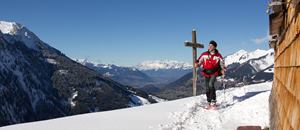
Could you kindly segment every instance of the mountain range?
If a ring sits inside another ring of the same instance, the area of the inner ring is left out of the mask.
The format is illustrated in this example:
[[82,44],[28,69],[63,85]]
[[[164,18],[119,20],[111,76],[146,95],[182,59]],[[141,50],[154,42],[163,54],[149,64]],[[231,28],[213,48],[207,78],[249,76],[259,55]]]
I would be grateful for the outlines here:
[[[91,68],[95,68],[96,67],[98,71],[104,75],[124,84],[131,85],[146,92],[151,93],[162,98],[170,100],[191,96],[192,92],[192,66],[187,63],[171,60],[164,60],[146,61],[132,67],[123,67],[115,65],[109,65],[97,64],[89,62],[82,60],[81,64],[82,63]],[[272,49],[268,50],[262,50],[258,49],[250,52],[243,50],[238,51],[234,53],[224,57],[225,63],[227,67],[226,75],[225,80],[227,87],[236,87],[260,82],[271,81],[273,78],[274,51]],[[204,83],[203,85],[204,79],[200,76],[198,83],[198,93],[201,94],[205,92]],[[216,83],[217,89],[221,89],[222,80],[219,79]],[[141,76],[147,78],[136,78]],[[124,79],[127,79],[125,80],[130,82],[124,82]],[[128,77],[133,77],[129,80]],[[149,79],[148,81],[144,79]],[[138,74],[134,73],[138,72]]]
[[147,104],[156,102],[151,95],[139,90],[121,84],[106,77],[91,69],[72,60],[58,50],[50,46],[41,40],[32,32],[23,25],[13,22],[0,21],[0,97],[0,126],[26,122],[35,121],[85,113],[91,112],[111,110]]
[[173,60],[155,60],[153,61],[145,61],[137,65],[136,64],[136,68],[153,78],[157,83],[158,84],[167,84],[174,81],[188,73],[192,71],[192,65],[189,64],[184,62],[181,62]]
[[95,63],[86,59],[75,59],[75,61],[76,61],[94,70],[95,70],[105,77],[112,79],[116,81],[125,85],[128,85],[137,88],[139,88],[151,83],[151,84],[154,83],[154,80],[146,74],[137,69],[133,67],[124,67],[116,65],[110,64],[101,64]]
[[88,67],[97,71],[104,76],[112,79],[125,85],[129,85],[134,87],[136,88],[140,88],[147,87],[155,85],[156,86],[163,86],[169,83],[178,79],[184,75],[192,71],[192,67],[189,63],[180,62],[172,60],[161,60],[149,61],[145,61],[135,66],[130,66],[128,67],[110,64],[101,64],[90,61],[86,59],[73,59],[76,61]]

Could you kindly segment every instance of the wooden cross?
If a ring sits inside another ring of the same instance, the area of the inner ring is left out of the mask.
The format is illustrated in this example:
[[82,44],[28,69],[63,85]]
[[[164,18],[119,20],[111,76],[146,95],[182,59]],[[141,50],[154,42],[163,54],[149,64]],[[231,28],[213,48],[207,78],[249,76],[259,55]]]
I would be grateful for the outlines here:
[[204,45],[199,43],[197,43],[196,38],[196,31],[197,30],[193,29],[192,34],[192,42],[186,41],[184,42],[185,46],[192,47],[193,61],[192,65],[193,63],[193,96],[196,96],[196,88],[197,78],[197,74],[195,65],[197,58],[197,48],[204,48]]

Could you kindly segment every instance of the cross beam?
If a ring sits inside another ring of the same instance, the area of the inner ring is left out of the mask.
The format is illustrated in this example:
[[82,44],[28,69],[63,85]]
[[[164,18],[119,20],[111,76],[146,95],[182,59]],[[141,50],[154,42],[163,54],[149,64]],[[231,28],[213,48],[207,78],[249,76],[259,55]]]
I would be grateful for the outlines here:
[[190,47],[192,47],[193,61],[192,65],[193,63],[193,96],[196,96],[196,92],[197,74],[195,65],[197,58],[197,48],[204,48],[204,45],[199,43],[197,43],[196,38],[196,31],[197,30],[193,29],[192,34],[192,42],[186,41],[184,42],[185,46]]

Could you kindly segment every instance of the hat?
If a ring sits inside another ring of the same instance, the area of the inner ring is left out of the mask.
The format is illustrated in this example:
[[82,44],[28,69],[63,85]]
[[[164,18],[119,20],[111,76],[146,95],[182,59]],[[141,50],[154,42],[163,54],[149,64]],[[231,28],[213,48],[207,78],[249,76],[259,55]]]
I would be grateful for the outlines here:
[[215,47],[217,47],[217,43],[213,40],[212,40],[208,43],[211,44]]

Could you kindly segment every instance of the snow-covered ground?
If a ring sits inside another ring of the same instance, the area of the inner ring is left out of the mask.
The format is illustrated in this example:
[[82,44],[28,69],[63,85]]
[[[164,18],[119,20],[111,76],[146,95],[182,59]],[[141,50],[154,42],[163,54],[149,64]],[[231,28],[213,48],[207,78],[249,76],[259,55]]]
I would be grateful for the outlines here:
[[217,99],[220,104],[219,110],[209,110],[203,109],[206,99],[205,95],[202,95],[195,97],[186,98],[178,100],[159,103],[155,104],[112,111],[78,115],[74,116],[44,121],[14,125],[0,128],[0,130],[69,130],[144,130],[235,130],[238,126],[249,125],[256,125],[264,127],[268,126],[269,122],[269,115],[268,100],[272,84],[272,82],[262,83],[253,85],[245,86],[241,88],[231,88],[224,91],[217,91]]

